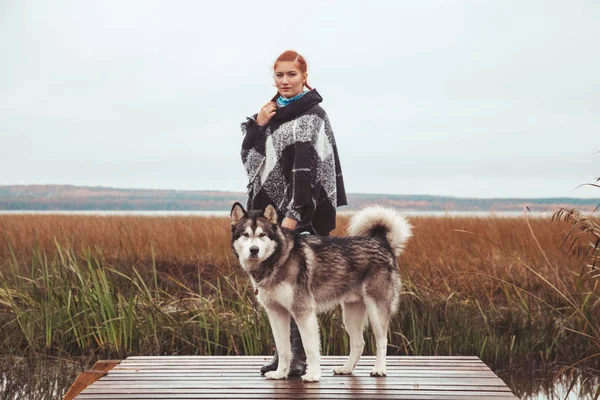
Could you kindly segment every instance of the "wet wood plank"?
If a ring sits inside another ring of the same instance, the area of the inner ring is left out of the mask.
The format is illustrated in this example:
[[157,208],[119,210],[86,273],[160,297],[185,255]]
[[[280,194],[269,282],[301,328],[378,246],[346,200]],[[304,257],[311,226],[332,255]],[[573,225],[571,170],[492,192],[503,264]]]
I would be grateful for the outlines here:
[[167,357],[130,357],[122,361],[104,376],[82,391],[75,399],[81,400],[94,399],[261,399],[436,399],[444,400],[465,399],[516,399],[507,386],[478,357],[407,357],[389,356],[387,360],[387,377],[376,378],[368,376],[375,360],[375,356],[363,356],[352,376],[335,376],[331,371],[332,367],[343,364],[345,357],[339,356],[322,357],[322,381],[314,383],[304,383],[298,378],[271,382],[260,375],[259,368],[271,358],[259,356],[172,356]]
[[63,398],[63,400],[74,400],[79,393],[105,375],[113,368],[121,362],[118,360],[100,360],[94,364],[94,365],[91,369],[80,374],[76,380],[71,386]]

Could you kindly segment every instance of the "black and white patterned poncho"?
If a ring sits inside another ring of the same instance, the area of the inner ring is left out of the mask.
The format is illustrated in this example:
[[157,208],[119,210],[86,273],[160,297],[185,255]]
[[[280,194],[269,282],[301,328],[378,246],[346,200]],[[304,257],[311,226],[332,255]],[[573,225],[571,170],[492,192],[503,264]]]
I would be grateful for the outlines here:
[[247,209],[261,209],[270,203],[276,207],[281,219],[287,216],[300,222],[295,230],[321,234],[327,234],[335,228],[336,216],[336,207],[346,205],[347,201],[341,168],[334,136],[327,114],[319,105],[323,98],[313,89],[286,106],[279,108],[268,124],[262,127],[256,123],[256,114],[240,125],[244,136],[241,154],[243,163],[249,179]]

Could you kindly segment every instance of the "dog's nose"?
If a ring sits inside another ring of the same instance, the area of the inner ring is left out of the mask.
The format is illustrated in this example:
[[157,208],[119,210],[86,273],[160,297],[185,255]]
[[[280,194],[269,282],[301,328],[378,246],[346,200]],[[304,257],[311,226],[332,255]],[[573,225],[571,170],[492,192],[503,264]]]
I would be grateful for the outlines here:
[[259,251],[259,247],[257,246],[251,246],[249,250],[251,255],[257,255]]

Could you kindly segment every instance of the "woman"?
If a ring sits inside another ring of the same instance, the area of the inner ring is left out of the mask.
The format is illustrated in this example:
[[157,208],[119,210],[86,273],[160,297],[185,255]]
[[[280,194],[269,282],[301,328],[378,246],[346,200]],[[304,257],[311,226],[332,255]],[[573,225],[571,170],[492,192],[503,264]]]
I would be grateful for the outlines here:
[[[275,97],[261,108],[259,112],[242,123],[243,141],[241,155],[249,179],[247,209],[261,209],[272,203],[277,209],[282,227],[302,233],[328,235],[336,226],[336,207],[347,204],[342,173],[333,132],[327,114],[319,105],[323,100],[318,92],[307,84],[307,64],[303,57],[294,51],[288,50],[281,54],[274,63],[274,82],[278,92]],[[297,326],[292,319],[291,336],[293,356],[289,376],[303,375],[306,365],[306,359]],[[261,374],[277,369],[277,352],[272,361],[261,369]]]

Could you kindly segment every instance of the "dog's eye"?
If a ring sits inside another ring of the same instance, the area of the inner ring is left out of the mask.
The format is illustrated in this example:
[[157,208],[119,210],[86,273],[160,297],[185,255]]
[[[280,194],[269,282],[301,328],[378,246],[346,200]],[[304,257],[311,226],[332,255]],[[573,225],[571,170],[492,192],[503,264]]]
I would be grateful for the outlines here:
[[266,236],[266,234],[264,233],[260,233],[258,236],[261,238]]
[[244,234],[243,232],[243,236],[245,237],[249,237],[249,234],[245,232]]

